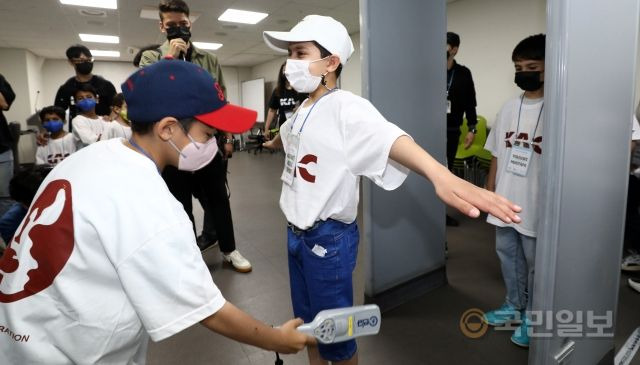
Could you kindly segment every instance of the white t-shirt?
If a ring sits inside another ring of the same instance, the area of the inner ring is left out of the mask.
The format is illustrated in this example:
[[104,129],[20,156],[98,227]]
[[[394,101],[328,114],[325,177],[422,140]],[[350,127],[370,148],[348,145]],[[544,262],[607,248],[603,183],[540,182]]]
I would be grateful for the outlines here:
[[36,152],[36,165],[45,164],[56,165],[78,149],[76,138],[71,134],[67,134],[60,139],[49,139],[49,140],[46,146],[38,146]]
[[280,206],[289,222],[302,229],[310,228],[317,220],[333,219],[346,223],[351,223],[356,219],[359,194],[359,176],[367,177],[386,190],[398,188],[406,178],[409,170],[389,159],[389,153],[392,145],[399,137],[407,134],[397,126],[387,121],[369,101],[346,91],[338,90],[325,96],[316,102],[315,108],[307,107],[300,107],[295,115],[281,126],[280,132],[285,151],[290,151],[288,138],[291,133],[298,134],[302,128],[295,172],[295,177],[292,184],[283,183]]
[[634,114],[632,124],[632,140],[640,140],[640,124],[636,116]]
[[145,364],[148,338],[159,341],[179,332],[218,311],[225,302],[198,250],[191,223],[182,206],[171,194],[152,160],[124,146],[121,138],[96,143],[73,154],[63,161],[47,176],[8,249],[18,253],[6,252],[0,265],[0,364]]
[[96,142],[99,140],[104,140],[108,139],[109,123],[104,121],[101,116],[96,119],[91,119],[82,115],[78,115],[72,120],[73,130],[73,134],[79,143],[81,148]]
[[[535,238],[537,229],[538,194],[540,178],[543,133],[543,99],[523,99],[519,127],[518,126],[518,116],[521,103],[521,95],[506,102],[498,114],[485,144],[485,149],[489,150],[497,160],[496,185],[496,193],[505,197],[523,208],[519,215],[522,220],[520,224],[507,224],[492,215],[488,215],[487,222],[500,227],[511,226],[521,234]],[[525,177],[506,171],[506,166],[516,139],[525,147],[532,150],[530,165]]]
[[130,139],[132,134],[131,127],[123,125],[116,121],[111,121],[113,122],[108,123],[108,128],[107,135],[106,139],[119,138]]

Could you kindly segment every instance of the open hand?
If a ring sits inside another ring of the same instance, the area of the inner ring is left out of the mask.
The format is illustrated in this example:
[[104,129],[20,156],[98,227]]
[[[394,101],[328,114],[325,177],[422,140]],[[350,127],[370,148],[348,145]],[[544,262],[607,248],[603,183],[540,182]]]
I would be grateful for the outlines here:
[[517,213],[523,209],[503,197],[487,190],[478,187],[449,173],[444,176],[436,182],[434,184],[437,196],[447,204],[457,209],[470,217],[475,218],[479,217],[481,211],[486,212],[498,218],[506,223],[519,223],[521,220]]

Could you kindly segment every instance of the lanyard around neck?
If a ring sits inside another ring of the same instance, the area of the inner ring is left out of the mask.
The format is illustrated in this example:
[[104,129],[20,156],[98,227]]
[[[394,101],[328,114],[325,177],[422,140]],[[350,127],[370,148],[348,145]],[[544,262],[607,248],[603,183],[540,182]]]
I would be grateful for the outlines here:
[[455,64],[454,67],[453,66],[451,76],[450,78],[447,87],[447,96],[452,85],[453,80],[455,75]]
[[160,174],[160,170],[157,165],[157,164],[150,154],[140,146],[133,140],[133,138],[132,136],[129,140],[129,142],[135,149],[148,158],[153,162],[157,169]]
[[[521,116],[521,111],[524,99],[524,92],[521,98],[521,103],[519,109],[518,115],[518,119],[515,137],[516,142],[517,141],[519,133],[520,120]],[[533,142],[533,140],[537,131],[538,126],[540,121],[543,110],[544,105],[544,101],[541,107],[537,120],[535,128],[532,135],[531,141]]]
[[[299,134],[301,134],[304,127],[308,118],[315,107],[324,97],[332,93],[337,90],[337,88],[333,88],[326,93],[324,94],[315,102],[314,103],[309,111],[306,116],[298,133]],[[301,107],[296,113],[294,120],[292,123],[291,127],[290,132],[294,130],[293,129],[297,120]]]

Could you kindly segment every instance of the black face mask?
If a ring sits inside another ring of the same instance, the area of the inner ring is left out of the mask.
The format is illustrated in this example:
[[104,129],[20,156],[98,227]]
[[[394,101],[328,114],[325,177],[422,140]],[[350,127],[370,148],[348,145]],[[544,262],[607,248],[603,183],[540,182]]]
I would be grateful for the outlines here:
[[169,27],[166,29],[167,39],[169,42],[173,39],[182,38],[185,42],[189,41],[191,37],[190,28],[185,26],[172,26],[174,27]]
[[74,66],[77,72],[82,75],[87,75],[91,73],[93,68],[93,62],[87,62],[89,61],[77,64]]
[[515,82],[517,86],[526,91],[535,91],[541,88],[544,82],[540,80],[541,71],[521,71],[515,73]]

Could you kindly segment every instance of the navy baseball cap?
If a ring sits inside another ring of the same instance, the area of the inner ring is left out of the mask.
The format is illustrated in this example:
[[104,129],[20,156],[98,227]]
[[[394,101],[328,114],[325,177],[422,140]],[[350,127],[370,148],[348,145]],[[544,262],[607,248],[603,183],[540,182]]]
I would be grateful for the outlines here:
[[231,133],[243,133],[253,126],[257,118],[258,112],[228,103],[220,86],[214,77],[204,69],[192,63],[178,60],[163,60],[135,72],[120,86],[127,104],[128,117],[134,123],[154,123],[166,117],[173,117],[177,119],[194,118],[214,128]]

